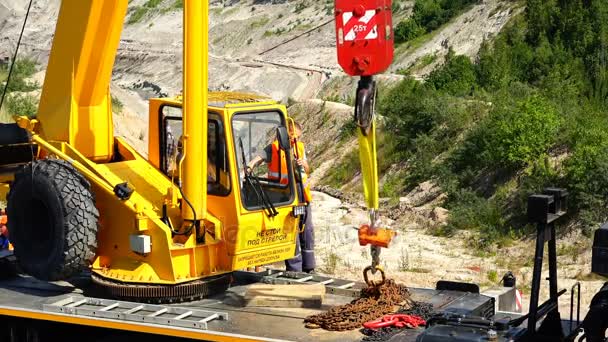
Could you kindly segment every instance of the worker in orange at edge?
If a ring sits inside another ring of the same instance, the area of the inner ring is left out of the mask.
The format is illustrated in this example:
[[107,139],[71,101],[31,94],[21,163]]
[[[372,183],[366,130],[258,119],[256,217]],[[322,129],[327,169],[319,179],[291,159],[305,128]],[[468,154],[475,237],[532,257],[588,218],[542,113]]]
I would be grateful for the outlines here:
[[[290,132],[292,137],[291,142],[295,161],[302,175],[303,192],[300,186],[297,186],[298,196],[301,203],[308,203],[306,210],[304,231],[300,233],[296,241],[296,245],[295,256],[291,259],[285,261],[287,271],[291,271],[313,273],[316,265],[314,254],[314,229],[311,211],[311,191],[307,181],[310,168],[306,155],[304,145],[299,139],[302,134],[302,127],[299,123],[295,123],[295,132]],[[288,180],[287,176],[288,175],[284,152],[279,149],[278,141],[275,140],[272,144],[268,145],[260,154],[252,159],[248,164],[248,168],[253,169],[262,162],[268,163],[269,178],[278,180],[280,183],[287,184]],[[279,153],[281,153],[281,161],[279,164]],[[297,146],[294,144],[297,140]]]

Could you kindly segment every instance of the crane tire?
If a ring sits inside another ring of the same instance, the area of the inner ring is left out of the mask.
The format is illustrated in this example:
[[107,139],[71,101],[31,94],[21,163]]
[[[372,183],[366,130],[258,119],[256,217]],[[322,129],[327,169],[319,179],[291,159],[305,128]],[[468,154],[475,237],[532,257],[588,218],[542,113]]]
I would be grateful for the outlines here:
[[94,259],[97,246],[97,235],[99,216],[90,184],[71,164],[62,160],[46,159],[31,162],[16,173],[8,195],[8,227],[18,264],[22,271],[40,280],[63,280],[82,272]]

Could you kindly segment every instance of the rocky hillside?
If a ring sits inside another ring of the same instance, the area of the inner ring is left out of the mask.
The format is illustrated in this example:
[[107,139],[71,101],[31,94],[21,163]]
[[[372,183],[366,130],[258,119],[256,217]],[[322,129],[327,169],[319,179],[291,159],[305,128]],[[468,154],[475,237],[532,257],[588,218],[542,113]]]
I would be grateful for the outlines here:
[[[210,1],[210,88],[216,90],[243,90],[257,92],[285,102],[289,99],[300,101],[338,94],[343,98],[352,93],[352,80],[344,76],[336,62],[332,2],[301,0],[290,1],[235,0],[231,1]],[[145,127],[147,112],[146,99],[152,96],[173,95],[181,92],[182,28],[182,15],[178,0],[132,0],[129,5],[129,13],[126,19],[115,67],[112,86],[113,93],[124,105],[125,114],[135,120],[141,118],[140,126]],[[497,0],[487,0],[472,8],[442,28],[437,34],[429,35],[420,47],[404,46],[398,50],[393,72],[420,65],[420,58],[427,55],[440,56],[446,45],[445,41],[460,52],[474,56],[482,40],[500,30],[510,15],[510,9]],[[20,50],[20,57],[34,58],[42,71],[48,58],[59,8],[60,0],[34,0],[32,9]],[[7,0],[0,4],[0,56],[11,56],[16,44],[28,1]],[[396,0],[395,22],[410,15],[413,2]],[[141,128],[118,133],[141,136]],[[430,70],[431,65],[414,72],[420,77]],[[434,58],[436,65],[442,58]]]

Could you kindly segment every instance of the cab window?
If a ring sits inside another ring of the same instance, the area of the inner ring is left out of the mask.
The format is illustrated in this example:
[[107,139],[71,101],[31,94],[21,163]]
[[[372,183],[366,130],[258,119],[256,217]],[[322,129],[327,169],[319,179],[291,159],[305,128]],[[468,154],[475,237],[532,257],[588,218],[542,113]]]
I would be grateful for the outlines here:
[[[241,196],[244,207],[249,210],[268,209],[268,201],[274,206],[286,205],[293,202],[292,182],[293,178],[290,157],[286,157],[283,151],[283,158],[279,158],[279,153],[277,139],[277,128],[284,125],[284,120],[282,114],[273,110],[268,112],[238,113],[233,116],[232,126],[237,163]],[[257,157],[261,158],[265,161],[255,168],[249,178],[245,170],[250,161]],[[275,170],[270,170],[271,160],[273,159],[279,162],[274,164]]]
[[[220,116],[209,111],[208,128],[207,159],[207,191],[209,195],[227,196],[231,191],[228,161],[225,140],[224,128]],[[177,161],[179,157],[180,145],[180,139],[182,135],[182,111],[180,107],[166,106],[161,107],[160,124],[160,163],[162,171],[169,177],[177,182],[179,175],[177,168]]]

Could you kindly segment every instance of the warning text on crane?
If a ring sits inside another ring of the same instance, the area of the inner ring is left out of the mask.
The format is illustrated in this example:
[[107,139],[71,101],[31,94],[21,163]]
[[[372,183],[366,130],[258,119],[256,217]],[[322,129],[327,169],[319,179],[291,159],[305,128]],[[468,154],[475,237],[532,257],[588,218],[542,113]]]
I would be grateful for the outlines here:
[[249,247],[286,241],[288,235],[281,230],[283,229],[273,228],[256,233],[256,237],[247,241],[247,246]]
[[378,28],[375,10],[367,10],[364,15],[358,18],[354,17],[352,12],[346,12],[342,14],[343,30],[345,33],[344,41],[367,40],[378,39]]
[[235,267],[237,268],[248,267],[258,265],[262,265],[284,260],[290,257],[293,257],[295,247],[295,243],[293,246],[284,246],[263,251],[256,253],[241,255],[236,258]]

